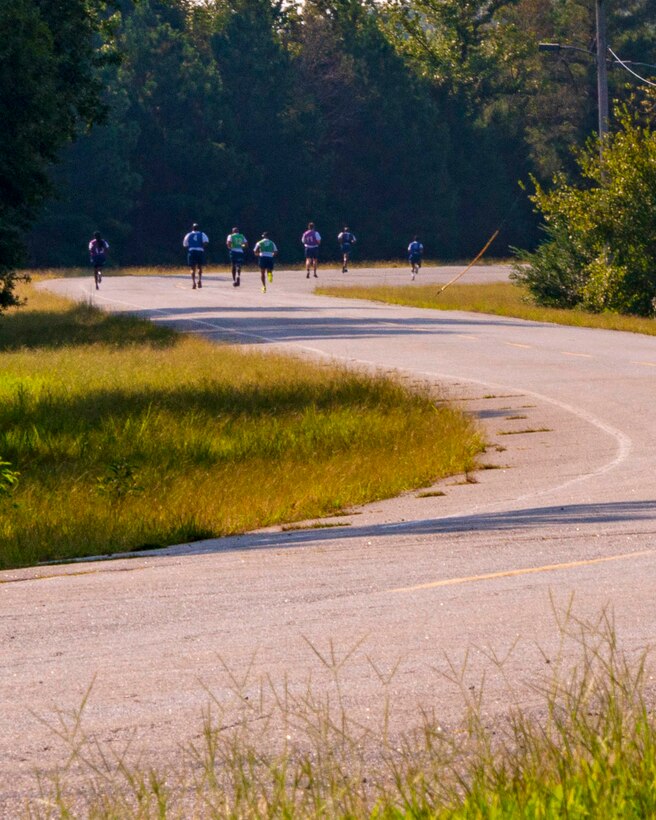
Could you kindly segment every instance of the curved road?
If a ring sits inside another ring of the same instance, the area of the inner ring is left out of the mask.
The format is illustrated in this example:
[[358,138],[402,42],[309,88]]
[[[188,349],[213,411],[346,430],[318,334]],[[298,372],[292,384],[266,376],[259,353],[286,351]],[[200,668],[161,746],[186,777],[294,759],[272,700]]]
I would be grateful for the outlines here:
[[[633,657],[655,638],[653,604],[656,585],[656,337],[557,326],[474,314],[437,312],[317,296],[302,272],[277,272],[266,296],[260,292],[258,274],[246,272],[239,290],[224,273],[209,273],[202,291],[191,291],[188,276],[106,278],[97,296],[86,279],[50,281],[46,287],[76,298],[90,298],[107,310],[136,312],[188,332],[306,355],[328,357],[361,367],[400,372],[411,381],[433,381],[482,420],[492,445],[475,484],[452,478],[439,486],[446,495],[423,497],[418,493],[372,505],[339,518],[342,527],[282,532],[278,529],[177,547],[135,558],[0,573],[0,627],[3,647],[0,740],[4,763],[4,805],[33,791],[32,770],[62,761],[62,746],[36,716],[52,721],[57,709],[74,709],[94,680],[84,722],[88,733],[110,745],[130,736],[148,760],[161,761],[199,733],[208,688],[228,715],[237,709],[230,676],[250,668],[243,689],[255,692],[262,675],[298,694],[311,676],[319,690],[329,685],[330,671],[318,658],[332,647],[345,661],[339,672],[349,708],[373,725],[383,691],[392,697],[395,727],[416,725],[418,704],[431,707],[442,721],[454,722],[462,709],[462,692],[441,674],[452,666],[462,672],[462,686],[475,690],[485,673],[486,710],[497,715],[512,697],[533,708],[540,701],[529,686],[549,671],[561,637],[555,623],[570,602],[577,617],[595,620],[606,605],[613,613],[620,644]],[[352,280],[405,282],[406,270],[380,270],[349,273]],[[508,275],[502,267],[480,267],[464,281],[485,281]],[[454,269],[423,270],[422,281],[447,281]],[[326,272],[319,282],[344,281],[342,273]],[[568,657],[576,658],[576,644],[566,644]]]

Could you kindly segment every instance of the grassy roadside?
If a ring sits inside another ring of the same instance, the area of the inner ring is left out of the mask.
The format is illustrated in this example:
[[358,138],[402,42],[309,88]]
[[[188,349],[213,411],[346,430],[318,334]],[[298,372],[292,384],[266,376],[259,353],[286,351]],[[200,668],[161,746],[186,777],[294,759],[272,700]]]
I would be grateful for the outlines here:
[[[331,679],[320,692],[311,684],[297,692],[283,684],[230,678],[210,700],[203,731],[169,768],[158,754],[154,768],[140,767],[130,757],[129,747],[122,753],[84,735],[84,711],[53,719],[52,731],[63,744],[62,760],[68,760],[53,777],[41,779],[41,795],[22,816],[32,818],[87,817],[99,820],[168,818],[372,818],[438,818],[442,820],[585,818],[624,820],[656,816],[656,723],[647,698],[645,655],[629,662],[618,649],[611,621],[604,616],[597,624],[581,624],[567,616],[560,651],[545,657],[553,671],[535,680],[531,710],[515,707],[510,680],[506,715],[486,713],[485,684],[469,685],[466,670],[452,667],[446,675],[461,692],[465,719],[451,727],[439,724],[439,702],[417,714],[417,726],[399,735],[387,723],[395,708],[393,681],[381,681],[380,698],[370,704],[366,721],[353,714],[347,689],[340,681],[340,671],[351,653],[334,663],[325,657]],[[573,666],[565,661],[572,648],[578,660]]]
[[608,313],[596,314],[578,310],[568,310],[536,306],[529,302],[524,291],[517,286],[509,283],[500,282],[485,284],[456,284],[439,293],[440,285],[435,284],[429,285],[414,284],[405,286],[345,287],[318,287],[315,292],[325,295],[346,298],[365,299],[393,304],[441,310],[459,310],[574,326],[624,331],[656,336],[656,320],[651,318],[627,316]]
[[245,353],[236,348],[178,335],[136,318],[114,316],[31,289],[27,306],[0,317],[0,463],[0,554],[0,567],[9,568],[39,562],[184,542],[336,513],[346,508],[431,483],[438,477],[470,470],[483,441],[470,420],[457,410],[435,404],[427,395],[412,394],[393,381],[279,356]]
[[[179,265],[145,266],[114,266],[110,263],[105,270],[107,277],[120,276],[189,276],[189,270],[182,257]],[[23,269],[22,273],[37,280],[67,278],[92,277],[92,271],[87,267]],[[352,271],[363,269],[400,269],[404,271],[408,269],[407,258],[396,258],[388,260],[370,260],[364,259],[349,262],[349,266]],[[219,251],[216,255],[212,253],[206,266],[209,275],[219,272],[230,273],[230,261]],[[336,272],[341,270],[342,259],[338,254],[328,254],[320,260],[320,268],[332,269]],[[458,266],[465,267],[469,260],[451,260],[447,262],[427,259],[423,263],[425,267]],[[507,259],[483,259],[476,264],[480,267],[510,264]],[[281,270],[305,270],[305,262],[293,263],[283,262],[279,265]],[[257,262],[255,257],[249,254],[244,266],[245,270],[257,270]]]

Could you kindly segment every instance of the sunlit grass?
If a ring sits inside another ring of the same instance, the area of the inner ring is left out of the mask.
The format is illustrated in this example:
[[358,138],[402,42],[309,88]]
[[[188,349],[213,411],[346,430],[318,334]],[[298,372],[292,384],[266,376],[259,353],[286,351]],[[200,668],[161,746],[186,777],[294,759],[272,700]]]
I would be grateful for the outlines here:
[[332,514],[356,505],[426,485],[440,477],[471,470],[483,441],[471,421],[455,409],[435,404],[427,394],[409,392],[394,381],[275,355],[246,353],[237,348],[182,336],[135,318],[107,315],[88,305],[75,305],[47,293],[31,290],[28,305],[0,317],[0,459],[20,474],[16,490],[0,495],[0,567],[179,543]]
[[[232,674],[217,684],[218,696],[209,691],[209,707],[199,739],[172,766],[159,758],[150,770],[131,761],[129,749],[123,754],[101,746],[84,732],[84,708],[51,722],[52,733],[63,743],[65,763],[53,778],[41,782],[42,795],[26,812],[30,818],[60,817],[127,818],[346,818],[514,818],[600,818],[618,820],[656,816],[656,723],[646,695],[645,655],[631,662],[619,651],[612,623],[605,614],[596,624],[581,623],[569,617],[563,625],[562,651],[549,659],[554,673],[534,680],[533,706],[529,712],[515,704],[510,679],[507,692],[508,712],[492,716],[486,709],[485,685],[468,686],[467,668],[448,666],[443,673],[461,691],[464,720],[445,727],[432,715],[441,713],[439,702],[417,713],[415,726],[402,733],[390,729],[390,720],[399,704],[394,698],[394,676],[380,679],[379,695],[370,705],[366,722],[353,713],[343,675],[356,648],[312,648],[326,668],[327,680],[320,691],[315,683],[300,689]],[[576,662],[567,664],[565,648],[573,646]]]
[[[116,266],[110,263],[104,270],[104,277],[125,276],[172,276],[189,275],[189,268],[182,259],[179,266]],[[36,281],[52,279],[88,277],[91,282],[93,278],[93,270],[89,267],[65,267],[59,268],[26,269],[21,272]],[[224,267],[229,270],[228,262],[222,258],[208,265],[208,271]]]
[[579,310],[570,310],[542,307],[533,304],[529,301],[525,291],[516,285],[501,282],[485,284],[456,284],[441,292],[439,284],[415,284],[404,286],[342,287],[327,286],[317,288],[316,293],[346,298],[365,299],[401,305],[442,310],[457,310],[490,314],[541,322],[546,322],[574,326],[625,331],[656,336],[656,319],[608,313],[595,314]]
[[[115,265],[110,261],[105,270],[106,276],[170,276],[189,275],[189,270],[182,256],[179,265],[144,266],[140,265],[123,266]],[[70,278],[87,277],[91,280],[93,275],[90,267],[62,267],[52,268],[24,269],[22,273],[37,280],[60,278]],[[408,270],[407,258],[403,256],[387,260],[353,259],[348,263],[351,270],[363,269],[395,269]],[[342,258],[336,249],[325,250],[319,261],[319,269],[324,268],[341,272]],[[218,270],[229,272],[230,264],[228,257],[220,252],[210,254],[206,267],[210,275]],[[439,267],[448,267],[456,270],[458,266],[465,267],[468,261],[424,259],[424,268]],[[476,264],[480,267],[502,265],[509,265],[509,259],[482,259]],[[305,263],[301,261],[295,263],[281,262],[280,267],[284,270],[305,270]],[[245,265],[246,269],[257,270],[257,259],[248,253]]]

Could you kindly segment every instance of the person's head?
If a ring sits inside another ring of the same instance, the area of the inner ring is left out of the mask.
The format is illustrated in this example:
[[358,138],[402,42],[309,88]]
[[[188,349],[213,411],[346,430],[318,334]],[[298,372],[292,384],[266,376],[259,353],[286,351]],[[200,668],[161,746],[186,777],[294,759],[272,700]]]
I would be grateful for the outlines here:
[[413,237],[413,241],[419,241],[419,239],[418,235],[416,235]]
[[239,232],[239,228],[237,227],[233,227],[232,229],[232,233],[237,233]]
[[343,230],[344,232],[348,232],[349,231],[349,227],[348,226],[344,226]]
[[264,231],[262,234],[262,238],[265,239],[269,237],[269,233],[268,231]]
[[308,229],[311,230],[315,227],[313,222],[309,222],[308,225]]
[[198,231],[199,229],[199,224],[197,223],[193,223],[192,226],[192,230],[194,231]]
[[98,230],[94,234],[94,239],[99,241],[100,240],[102,239],[101,234]]

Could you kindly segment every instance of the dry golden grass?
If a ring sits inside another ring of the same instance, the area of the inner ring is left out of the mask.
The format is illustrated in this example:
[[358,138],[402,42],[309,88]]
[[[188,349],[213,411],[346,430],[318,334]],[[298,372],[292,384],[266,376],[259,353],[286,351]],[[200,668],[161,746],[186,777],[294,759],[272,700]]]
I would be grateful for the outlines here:
[[247,353],[238,348],[177,335],[136,318],[107,315],[87,305],[73,305],[47,293],[32,290],[27,307],[12,311],[0,318],[0,461],[6,461],[5,476],[20,473],[16,488],[0,485],[0,566],[5,567],[196,540],[332,514],[349,507],[429,484],[440,477],[470,470],[483,441],[471,421],[452,408],[435,405],[427,395],[411,393],[394,381],[275,355]]
[[394,304],[441,310],[458,310],[484,313],[550,323],[656,335],[656,319],[608,313],[596,314],[578,310],[570,310],[542,307],[532,304],[524,291],[517,286],[509,283],[490,283],[486,284],[455,284],[440,294],[441,285],[414,284],[405,286],[345,287],[319,287],[316,292],[326,295],[347,298],[365,299]]

